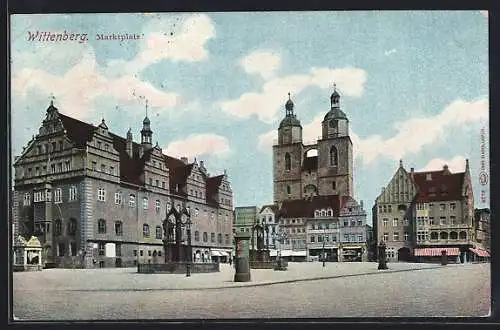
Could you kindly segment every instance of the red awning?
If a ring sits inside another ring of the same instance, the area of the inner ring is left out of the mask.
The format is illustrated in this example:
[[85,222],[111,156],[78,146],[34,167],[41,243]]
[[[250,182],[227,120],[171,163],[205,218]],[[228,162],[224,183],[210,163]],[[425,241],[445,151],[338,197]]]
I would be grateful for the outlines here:
[[459,248],[453,248],[445,247],[443,248],[418,248],[414,250],[414,255],[417,256],[440,256],[442,255],[442,251],[445,250],[447,255],[450,256],[458,256],[459,254]]
[[480,257],[490,257],[490,253],[489,255],[488,251],[480,249],[469,248],[470,252],[471,251]]

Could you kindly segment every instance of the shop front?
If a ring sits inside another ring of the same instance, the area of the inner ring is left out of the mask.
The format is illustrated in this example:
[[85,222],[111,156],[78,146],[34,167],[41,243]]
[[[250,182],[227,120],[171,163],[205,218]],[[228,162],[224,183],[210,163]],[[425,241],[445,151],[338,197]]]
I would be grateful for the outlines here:
[[342,257],[344,262],[361,262],[363,258],[363,247],[361,246],[344,246],[342,250]]

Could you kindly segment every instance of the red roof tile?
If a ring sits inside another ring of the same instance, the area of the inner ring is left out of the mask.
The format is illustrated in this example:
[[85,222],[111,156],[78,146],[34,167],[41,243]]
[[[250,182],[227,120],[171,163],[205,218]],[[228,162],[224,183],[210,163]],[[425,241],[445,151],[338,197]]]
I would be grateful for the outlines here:
[[338,216],[343,203],[346,201],[345,197],[341,197],[338,195],[332,195],[328,196],[315,196],[310,199],[287,200],[282,202],[281,207],[278,213],[279,216],[285,218],[301,218],[314,217],[314,211],[317,209],[332,207],[333,211],[333,216]]
[[453,174],[447,171],[443,170],[441,171],[417,172],[414,173],[414,180],[418,188],[418,194],[415,202],[445,201],[460,200],[462,197],[462,189],[464,182],[465,172]]

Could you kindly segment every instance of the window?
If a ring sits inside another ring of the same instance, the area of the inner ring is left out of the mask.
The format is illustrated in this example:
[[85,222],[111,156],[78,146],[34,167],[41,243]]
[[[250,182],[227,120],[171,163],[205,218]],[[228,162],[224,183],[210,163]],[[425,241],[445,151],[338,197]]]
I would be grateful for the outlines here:
[[70,218],[69,223],[68,221],[68,226],[67,231],[68,235],[73,236],[76,234],[77,228],[77,220],[73,218]]
[[432,239],[430,240],[438,240],[439,236],[440,235],[436,232],[431,232],[430,238]]
[[291,157],[289,153],[287,152],[285,155],[285,170],[290,171],[291,169]]
[[315,243],[315,236],[310,236],[310,241],[311,243]]
[[148,250],[148,256],[151,256],[152,254],[151,250]]
[[336,181],[333,181],[332,184],[332,189],[335,190],[336,190]]
[[388,220],[389,219],[385,218],[383,220],[383,224],[384,228],[386,226],[388,226]]
[[46,202],[47,201],[51,201],[51,197],[52,195],[50,190],[46,190],[45,193]]
[[286,187],[287,191],[287,195],[288,193],[290,196],[291,192],[291,188],[288,184]]
[[162,227],[160,226],[156,226],[156,239],[162,239]]
[[152,187],[153,183],[153,179],[151,178],[149,178],[149,185],[151,185]]
[[37,166],[35,169],[35,176],[39,176],[40,174],[40,168]]
[[392,205],[388,205],[387,208],[388,206],[388,212],[391,213],[392,211]]
[[103,219],[99,219],[98,222],[98,232],[99,234],[103,234],[106,233],[106,221]]
[[116,257],[121,257],[122,255],[122,251],[120,242],[119,244],[118,242],[115,246],[115,253]]
[[106,165],[105,164],[101,164],[101,172],[105,173],[106,171]]
[[220,232],[217,236],[219,237],[217,237],[218,239],[217,240],[219,244],[222,244],[223,242],[223,238],[221,233]]
[[441,217],[440,218],[440,225],[446,225],[447,223],[446,218],[447,217],[443,216]]
[[384,241],[388,241],[389,235],[389,233],[384,233],[383,235],[383,239]]
[[149,226],[148,224],[144,224],[143,227],[143,237],[149,237],[150,235]]
[[383,206],[381,205],[379,205],[378,210],[379,208],[379,213],[382,213],[383,211]]
[[97,162],[93,161],[92,162],[92,168],[91,166],[92,171],[96,171],[97,169]]
[[350,240],[350,235],[348,234],[344,234],[344,240],[345,242],[349,242]]
[[105,201],[105,189],[103,188],[99,188],[98,191],[98,201]]
[[358,236],[358,242],[363,242],[363,236],[364,235],[360,234]]
[[159,180],[156,180],[155,182],[155,186],[159,187]]
[[394,227],[398,226],[398,218],[394,218],[393,221],[393,225]]
[[443,211],[445,210],[446,205],[444,204],[440,204],[440,210]]
[[71,201],[76,200],[77,192],[77,187],[75,186],[71,186],[69,189],[69,201]]
[[455,225],[456,223],[456,217],[454,216],[450,216],[450,223],[451,225]]
[[54,235],[56,236],[60,236],[62,232],[62,221],[60,219],[56,219],[55,221],[54,228]]
[[[52,174],[56,172],[56,166],[55,164],[51,164],[51,172]],[[31,173],[31,169],[29,169],[30,175]]]
[[58,173],[62,172],[62,163],[57,163],[57,171]]
[[58,256],[65,256],[66,253],[65,248],[65,244],[63,243],[59,243],[58,246]]
[[70,244],[71,256],[76,256],[77,254],[77,249],[76,242],[71,242]]
[[409,236],[408,232],[405,232],[404,235],[404,241],[408,241]]
[[330,166],[337,166],[338,160],[338,155],[337,150],[335,146],[332,146],[330,150]]
[[120,192],[116,192],[115,195],[115,204],[120,205],[122,202],[122,193]]
[[204,232],[203,235],[203,242],[207,242],[208,240],[208,236],[207,232]]
[[393,241],[399,241],[399,232],[394,232],[393,235]]
[[194,235],[194,239],[197,243],[200,239],[200,235],[199,231],[195,231]]
[[30,193],[25,193],[24,196],[24,200],[23,205],[25,206],[29,206],[31,203],[31,198]]
[[133,255],[136,256],[137,256],[137,250],[133,250]]
[[129,196],[129,207],[135,207],[135,195],[131,194]]
[[160,200],[156,200],[155,203],[155,208],[157,213],[160,213],[161,209],[161,204]]
[[215,243],[215,233],[212,232],[211,235],[211,243]]
[[165,183],[166,182],[162,181],[162,188],[165,189]]
[[99,242],[98,245],[98,250],[99,252],[98,251],[99,256],[105,256],[105,243],[101,242]]
[[57,188],[54,192],[54,202],[57,203],[61,203],[62,201],[62,190],[61,188]]
[[143,256],[144,254],[143,250],[140,250],[140,256]]
[[230,241],[229,234],[225,234],[225,243],[226,245],[230,244]]
[[116,236],[122,236],[123,234],[123,223],[120,221],[116,221],[115,224],[115,232]]
[[109,174],[111,175],[115,175],[115,171],[113,166],[110,166],[109,169]]

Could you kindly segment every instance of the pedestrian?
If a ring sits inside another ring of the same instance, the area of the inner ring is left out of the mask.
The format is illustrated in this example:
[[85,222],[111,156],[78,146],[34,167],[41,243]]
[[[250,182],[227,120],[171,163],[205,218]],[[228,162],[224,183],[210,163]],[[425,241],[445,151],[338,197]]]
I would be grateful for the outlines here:
[[229,263],[231,267],[232,264],[232,260],[233,259],[229,258]]

